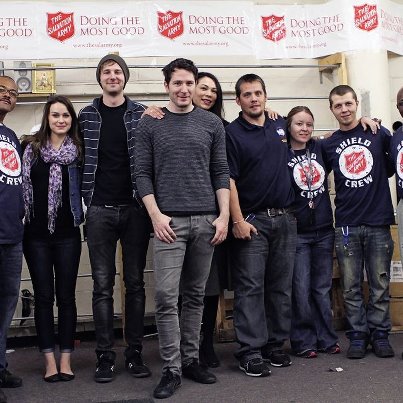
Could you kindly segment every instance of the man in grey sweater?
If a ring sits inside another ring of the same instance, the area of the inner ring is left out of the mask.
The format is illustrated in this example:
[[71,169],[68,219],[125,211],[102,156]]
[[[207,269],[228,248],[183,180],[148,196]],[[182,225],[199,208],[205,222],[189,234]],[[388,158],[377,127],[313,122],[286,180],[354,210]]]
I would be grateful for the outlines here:
[[[135,173],[138,190],[151,218],[154,230],[154,260],[156,319],[159,334],[160,354],[164,362],[162,378],[153,395],[157,398],[169,398],[181,384],[181,375],[200,383],[210,384],[216,381],[215,376],[200,366],[198,361],[199,337],[203,306],[204,289],[209,273],[214,246],[226,240],[229,215],[229,171],[226,158],[224,129],[221,120],[213,114],[193,106],[192,101],[196,83],[197,69],[191,60],[176,59],[163,68],[165,89],[170,99],[163,111],[166,115],[160,120],[145,116],[139,123],[136,136]],[[182,310],[179,324],[177,304],[181,276],[182,280]],[[186,253],[186,268],[182,270]],[[219,214],[217,218],[217,203]]]

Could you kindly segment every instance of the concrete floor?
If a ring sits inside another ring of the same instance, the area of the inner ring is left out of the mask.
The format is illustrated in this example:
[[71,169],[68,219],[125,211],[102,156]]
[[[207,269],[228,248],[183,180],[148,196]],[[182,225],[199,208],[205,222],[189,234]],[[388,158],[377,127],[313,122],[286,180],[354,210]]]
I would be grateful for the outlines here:
[[[400,355],[403,350],[403,334],[392,334],[390,339],[396,353],[395,358],[379,359],[369,350],[367,356],[361,360],[348,360],[345,356],[347,344],[344,334],[340,332],[342,354],[333,356],[321,354],[315,359],[306,359],[293,357],[293,365],[287,368],[272,368],[272,375],[267,378],[253,378],[247,376],[237,368],[237,363],[232,356],[237,343],[218,343],[216,349],[222,363],[221,367],[214,370],[219,381],[214,385],[201,385],[183,378],[181,387],[167,402],[247,402],[306,403],[343,402],[359,403],[368,402],[403,402],[403,362]],[[24,381],[22,388],[12,389],[3,389],[10,403],[64,402],[153,402],[152,391],[160,379],[161,363],[158,352],[158,339],[151,337],[144,341],[144,358],[154,373],[151,378],[136,379],[127,374],[124,368],[123,352],[125,348],[121,339],[116,342],[117,359],[116,368],[117,376],[114,382],[106,384],[98,384],[93,381],[95,362],[94,347],[95,343],[91,341],[81,342],[74,353],[73,365],[76,375],[76,380],[65,383],[48,384],[42,380],[43,370],[43,360],[35,347],[18,347],[8,354],[10,370],[23,377]],[[343,368],[343,372],[333,372],[329,370],[338,367]]]

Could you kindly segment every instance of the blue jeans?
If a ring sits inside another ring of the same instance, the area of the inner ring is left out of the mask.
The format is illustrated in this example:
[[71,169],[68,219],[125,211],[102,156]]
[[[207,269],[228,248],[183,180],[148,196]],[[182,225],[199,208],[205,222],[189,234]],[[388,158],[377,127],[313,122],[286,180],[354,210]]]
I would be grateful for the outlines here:
[[[335,244],[341,275],[345,308],[349,329],[346,334],[353,332],[363,332],[367,334],[375,330],[389,331],[391,327],[389,308],[389,295],[390,265],[393,252],[393,241],[391,237],[389,226],[382,226],[372,227],[363,225],[356,227],[343,227],[344,237],[341,226],[335,230]],[[369,299],[366,309],[364,302],[362,290],[363,274],[364,267],[367,275],[369,290]]]
[[61,352],[71,352],[74,348],[74,337],[76,328],[77,314],[75,295],[76,282],[81,252],[81,236],[78,226],[75,236],[67,238],[55,238],[51,236],[47,238],[24,238],[23,249],[32,281],[35,301],[35,322],[38,339],[39,348],[42,353],[55,351],[54,316],[53,309],[54,305],[55,293],[58,311],[58,337]]
[[330,295],[332,284],[333,254],[334,246],[334,228],[326,229],[298,234],[293,277],[292,306],[292,323],[290,341],[295,354],[309,349],[316,350],[325,349],[337,344],[338,338],[333,328]]
[[[154,264],[156,315],[156,321],[158,330],[160,354],[163,361],[163,372],[169,370],[180,375],[182,366],[198,359],[200,331],[203,309],[203,300],[205,292],[205,287],[209,274],[214,248],[210,243],[215,233],[215,228],[211,223],[216,219],[216,215],[193,215],[184,217],[173,217],[169,224],[177,236],[175,242],[169,244],[154,238]],[[178,310],[179,283],[182,287],[182,307],[179,325]],[[183,264],[186,253],[186,264],[184,268]]]
[[22,242],[15,244],[0,244],[0,371],[7,367],[6,356],[6,350],[7,332],[14,314],[19,295],[21,277],[22,263]]
[[145,296],[144,283],[144,271],[151,230],[151,222],[145,209],[134,205],[117,207],[93,206],[88,207],[86,220],[88,248],[94,284],[92,304],[97,344],[96,352],[101,353],[112,350],[114,342],[114,336],[113,321],[114,317],[113,296],[113,288],[115,284],[116,268],[115,263],[117,243],[119,239],[122,248],[123,270],[123,278],[125,286],[125,337],[128,347],[125,352],[126,358],[130,359],[135,350],[141,351],[144,329]]
[[279,349],[283,346],[284,341],[289,338],[291,323],[291,303],[292,277],[296,244],[296,220],[293,214],[288,213],[280,216],[272,217],[258,213],[252,223],[257,229],[258,235],[253,235],[250,241],[232,239],[231,246],[231,265],[233,272],[234,298],[234,324],[237,340],[240,346],[235,355],[238,359],[249,359],[261,356],[261,349],[264,348],[269,351]]

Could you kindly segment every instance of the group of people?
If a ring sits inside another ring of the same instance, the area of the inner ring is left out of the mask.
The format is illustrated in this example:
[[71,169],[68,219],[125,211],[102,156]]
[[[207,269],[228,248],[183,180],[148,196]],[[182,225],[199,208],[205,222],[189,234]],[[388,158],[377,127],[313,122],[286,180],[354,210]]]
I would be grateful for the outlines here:
[[[357,115],[358,97],[352,88],[343,84],[329,92],[330,109],[340,126],[327,140],[313,140],[314,116],[307,106],[294,107],[286,118],[274,117],[266,110],[267,91],[263,79],[255,74],[244,74],[234,86],[240,114],[231,124],[224,120],[222,88],[213,74],[199,72],[193,62],[179,57],[163,67],[164,86],[169,99],[165,108],[147,107],[128,98],[123,92],[131,74],[125,60],[113,53],[101,58],[95,74],[103,94],[76,114],[68,98],[57,95],[47,100],[38,132],[19,141],[14,132],[3,124],[4,117],[15,108],[18,92],[13,78],[0,76],[0,207],[7,213],[0,216],[0,388],[21,387],[22,379],[7,370],[6,339],[19,294],[23,252],[32,278],[35,300],[35,321],[39,348],[45,358],[45,382],[73,381],[71,361],[77,317],[75,290],[81,250],[80,224],[84,221],[83,201],[93,285],[92,304],[96,338],[95,382],[111,382],[115,375],[113,291],[116,271],[115,260],[117,241],[121,243],[125,292],[124,325],[126,370],[136,378],[152,376],[142,357],[145,299],[143,275],[151,231],[154,235],[153,245],[156,317],[163,374],[152,395],[157,398],[171,397],[180,385],[182,376],[203,384],[216,383],[216,377],[209,369],[221,365],[212,345],[222,273],[230,266],[234,293],[234,327],[239,347],[235,353],[240,370],[253,377],[270,376],[270,366],[281,367],[291,366],[291,357],[282,347],[289,339],[294,355],[314,359],[318,353],[340,354],[339,339],[333,328],[330,296],[334,246],[341,271],[349,338],[348,358],[363,358],[370,343],[377,357],[390,357],[395,354],[387,339],[391,328],[389,309],[389,274],[393,246],[389,226],[395,221],[387,177],[397,173],[398,197],[403,197],[403,175],[400,165],[403,134],[401,127],[392,137],[387,129]],[[334,173],[336,191],[335,230],[327,180],[330,170]],[[57,295],[59,359],[55,353],[53,303]],[[370,291],[367,305],[364,301],[361,288],[365,266]],[[397,106],[403,117],[403,87],[398,94]],[[403,205],[399,201],[398,214],[403,215]],[[0,389],[0,403],[7,401]]]

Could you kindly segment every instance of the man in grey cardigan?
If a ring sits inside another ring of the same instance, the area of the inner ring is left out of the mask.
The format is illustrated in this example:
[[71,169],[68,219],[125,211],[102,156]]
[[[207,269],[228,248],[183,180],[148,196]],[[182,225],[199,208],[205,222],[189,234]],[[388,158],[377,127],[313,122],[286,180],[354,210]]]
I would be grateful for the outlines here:
[[[221,120],[213,114],[193,106],[192,100],[197,78],[197,69],[191,60],[176,59],[163,68],[165,80],[164,85],[170,99],[163,111],[166,115],[160,120],[145,116],[139,123],[136,134],[135,171],[137,187],[149,214],[154,228],[154,263],[156,314],[161,356],[164,362],[162,378],[153,395],[157,398],[166,398],[172,395],[180,385],[182,375],[197,382],[207,384],[216,382],[216,377],[198,364],[199,337],[203,306],[204,289],[209,273],[214,246],[226,240],[229,215],[229,171],[226,158],[224,129]],[[182,276],[182,308],[179,327],[178,308],[179,283]],[[187,264],[183,270],[185,253]],[[217,203],[219,214],[217,218]]]

